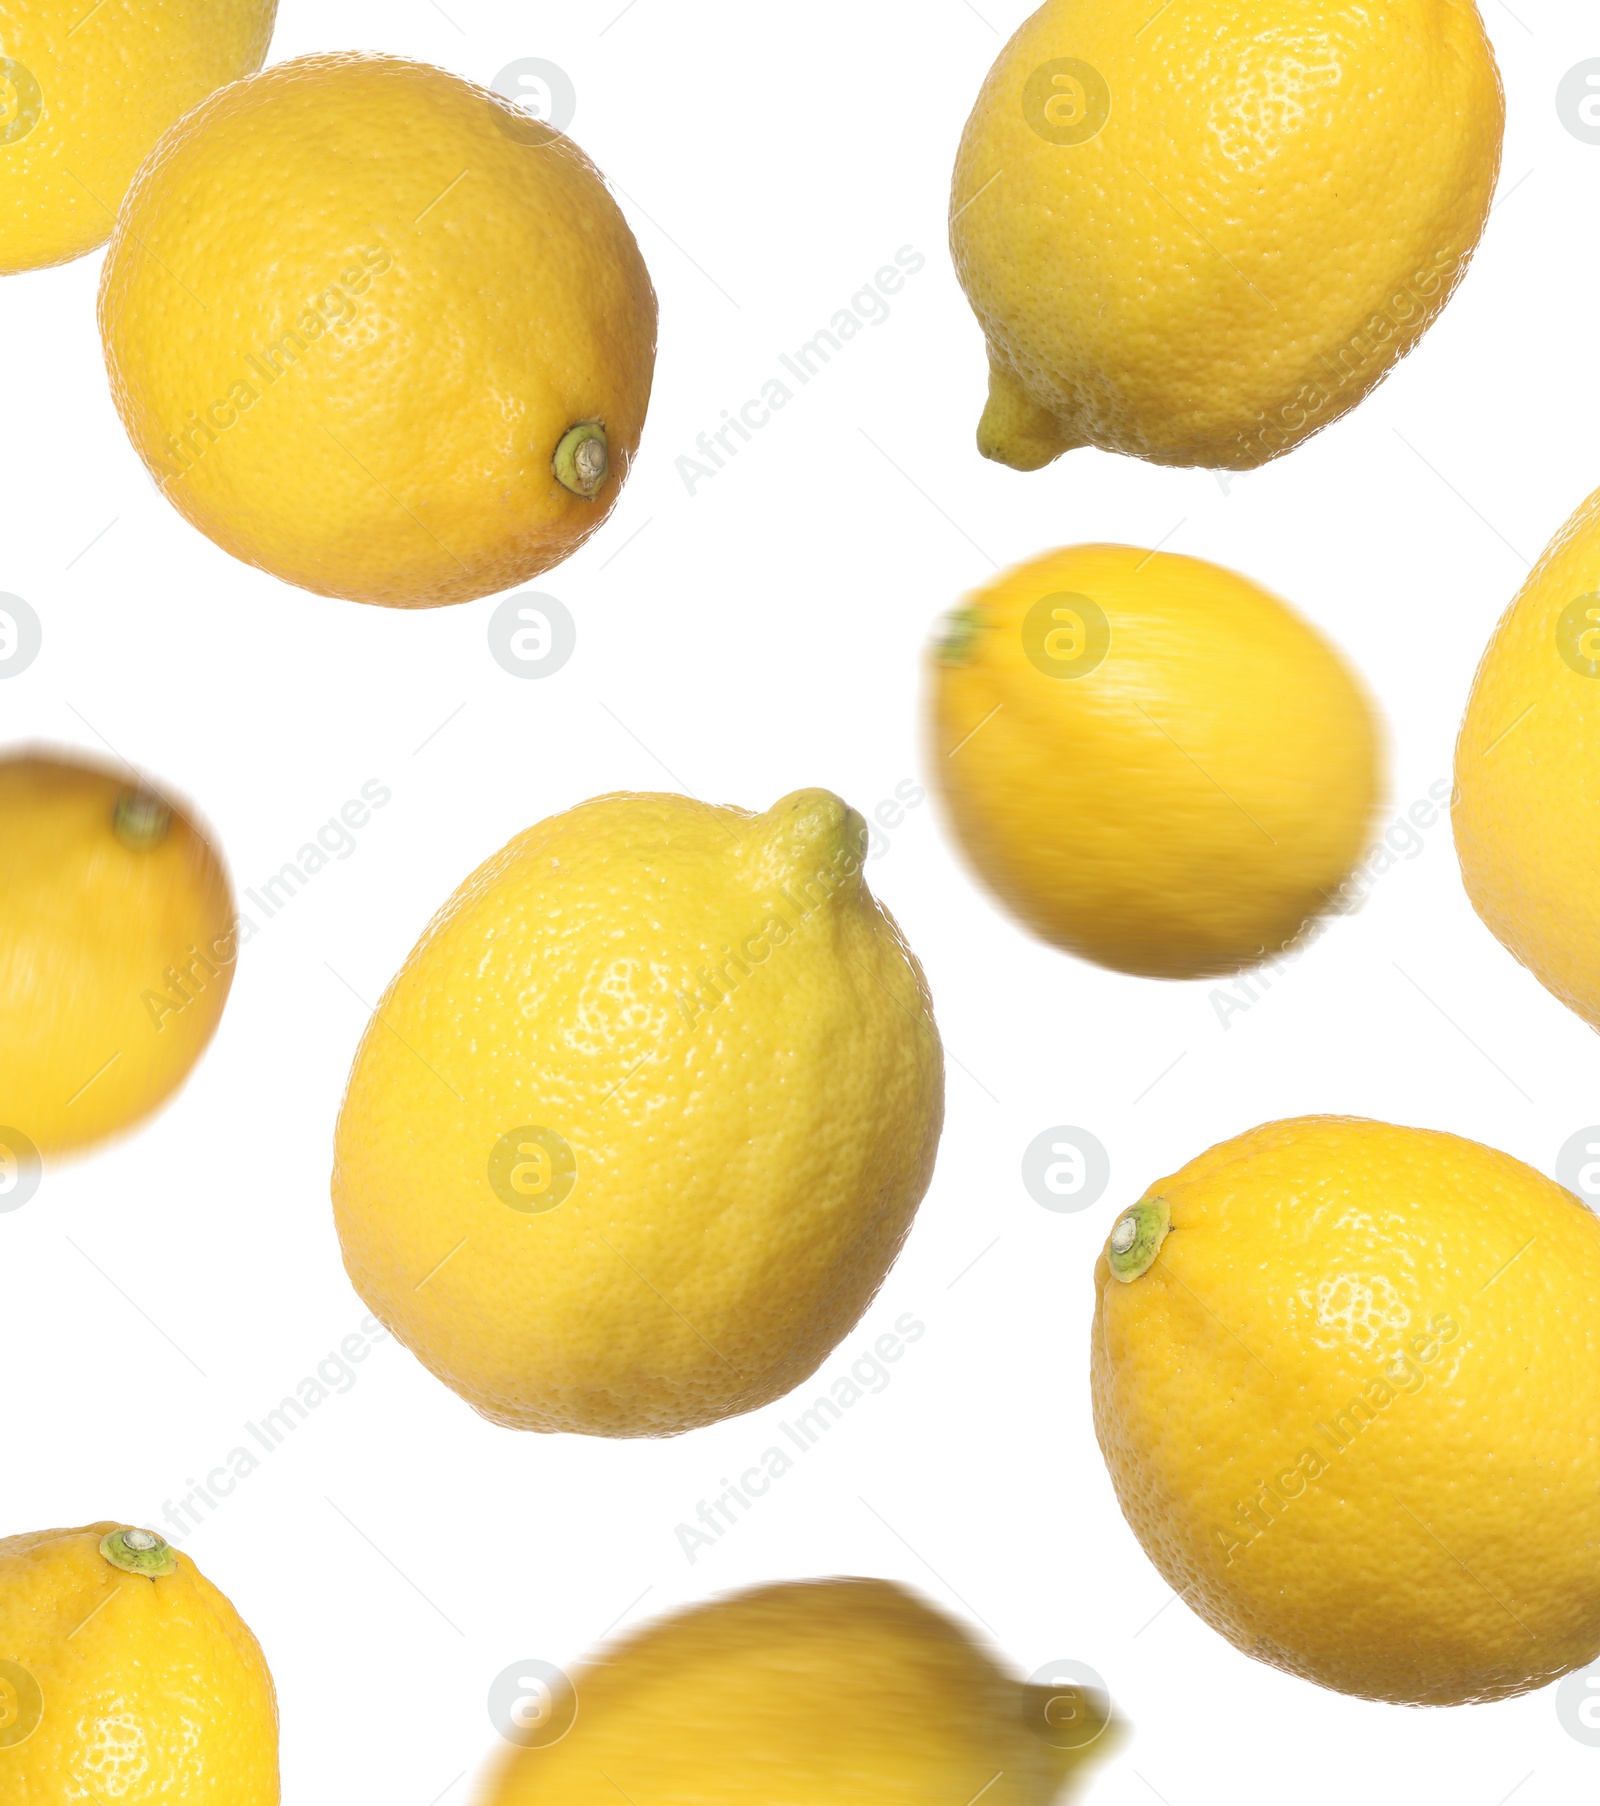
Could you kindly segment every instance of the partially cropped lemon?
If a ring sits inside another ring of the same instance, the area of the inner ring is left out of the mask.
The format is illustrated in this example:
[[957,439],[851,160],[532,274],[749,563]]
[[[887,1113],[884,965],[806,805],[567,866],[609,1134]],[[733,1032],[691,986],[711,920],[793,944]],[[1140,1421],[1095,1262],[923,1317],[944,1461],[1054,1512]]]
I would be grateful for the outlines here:
[[1224,973],[1279,952],[1331,906],[1366,844],[1382,778],[1378,727],[1360,683],[1335,650],[1286,604],[1244,577],[1195,558],[1090,544],[1048,554],[1004,573],[951,614],[931,656],[929,764],[961,846],[978,874],[1027,928],[1058,947],[1124,972],[1177,979]]
[[921,969],[862,880],[866,824],[831,793],[810,789],[759,815],[667,794],[598,798],[524,832],[471,876],[442,909],[380,1002],[357,1055],[338,1125],[332,1195],[347,1268],[358,1293],[417,1357],[485,1415],[511,1427],[620,1436],[672,1434],[769,1403],[806,1378],[859,1318],[892,1263],[930,1178],[943,1113],[943,1058]]
[[950,231],[956,270],[989,343],[990,393],[977,438],[984,456],[1029,470],[1089,444],[1166,464],[1249,469],[1286,451],[1354,406],[1414,345],[1446,303],[1482,233],[1498,171],[1505,108],[1494,58],[1473,0],[1392,0],[1381,6],[1334,6],[1311,0],[1050,0],[1013,35],[985,80],[962,140],[953,177]]
[[271,36],[278,0],[53,0],[9,0],[0,11],[0,274],[69,261],[105,242],[134,171],[169,126],[213,90],[260,68]]
[[1538,1686],[1600,1655],[1600,1438],[1600,1222],[1564,1189],[1509,1156],[1452,1135],[1344,1117],[1311,1117],[1269,1124],[1213,1148],[1156,1185],[1117,1220],[1095,1274],[1092,1373],[1096,1430],[1123,1510],[1150,1558],[1192,1609],[1247,1654],[1339,1691],[1395,1702],[1439,1705],[1503,1698]]
[[1456,753],[1453,828],[1465,886],[1475,909],[1496,936],[1555,996],[1600,1030],[1600,903],[1594,878],[1600,869],[1600,807],[1596,803],[1595,772],[1600,756],[1600,496],[1599,492],[1581,507],[1555,540],[1499,624],[1482,659],[1466,709]]
[[12,1806],[66,1806],[66,1802],[113,1802],[123,1806],[279,1806],[278,1723],[272,1679],[256,1640],[228,1600],[192,1563],[150,1532],[106,1522],[77,1529],[48,1530],[0,1540],[0,1796]]
[[24,752],[0,758],[0,1095],[0,1204],[29,1158],[79,1149],[128,1128],[150,1114],[181,1084],[212,1038],[231,986],[237,954],[234,904],[225,869],[204,834],[167,798],[123,774],[62,756]]
[[103,273],[99,315],[114,399],[135,447],[174,506],[225,550],[292,583],[324,594],[398,606],[448,604],[509,587],[566,558],[610,512],[640,441],[655,362],[656,301],[638,246],[601,176],[577,146],[492,93],[438,69],[392,57],[357,54],[304,56],[216,94],[164,139],[131,188]]
[[980,1798],[999,1806],[1046,1806],[1113,1740],[1108,1702],[1089,1687],[1026,1685],[1007,1672],[966,1630],[903,1588],[881,1580],[837,1579],[767,1586],[712,1602],[651,1626],[580,1670],[565,1689],[558,1680],[507,1720],[502,1732],[522,1744],[502,1761],[480,1799],[485,1806],[599,1806],[619,1797],[660,1806],[952,1806]]

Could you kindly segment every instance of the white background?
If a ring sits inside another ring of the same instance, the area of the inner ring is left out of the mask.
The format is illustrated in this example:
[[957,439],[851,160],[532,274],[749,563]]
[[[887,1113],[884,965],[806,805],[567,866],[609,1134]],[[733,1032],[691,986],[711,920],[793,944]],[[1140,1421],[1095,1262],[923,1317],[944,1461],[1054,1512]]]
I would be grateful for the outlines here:
[[[1026,477],[979,460],[972,439],[985,388],[982,344],[943,249],[949,166],[975,90],[1027,0],[778,5],[672,0],[524,8],[502,0],[285,0],[273,60],[315,49],[387,48],[488,81],[515,58],[549,58],[576,83],[574,134],[621,191],[662,298],[661,363],[640,463],[604,533],[540,582],[578,621],[576,656],[545,682],[505,674],[485,648],[492,600],[413,616],[318,599],[229,560],[162,502],[126,444],[107,397],[92,311],[100,258],[0,283],[6,382],[0,582],[43,617],[42,656],[0,691],[0,739],[110,748],[192,799],[216,830],[240,888],[272,874],[372,777],[394,800],[245,950],[221,1033],[183,1094],[135,1137],[47,1176],[31,1204],[0,1219],[0,1352],[7,1396],[0,1532],[119,1516],[152,1523],[363,1318],[339,1262],[327,1194],[333,1119],[367,1010],[447,892],[519,828],[600,791],[666,787],[756,808],[801,785],[829,785],[866,812],[923,769],[919,662],[933,619],[997,566],[1082,538],[1167,546],[1242,569],[1299,605],[1363,670],[1392,724],[1391,818],[1445,776],[1470,675],[1490,629],[1544,544],[1600,478],[1592,425],[1600,394],[1600,152],[1561,129],[1553,99],[1562,74],[1600,51],[1600,24],[1575,0],[1485,0],[1510,99],[1502,199],[1463,289],[1418,351],[1354,416],[1263,472],[1226,480],[1082,451]],[[1600,1048],[1476,922],[1442,820],[1259,1001],[1221,1026],[1209,986],[1144,982],[1088,968],[1025,939],[957,864],[930,799],[908,814],[868,873],[927,967],[950,1057],[948,1125],[931,1194],[877,1305],[808,1389],[762,1413],[660,1445],[513,1434],[484,1423],[392,1343],[379,1348],[185,1545],[258,1632],[280,1686],[288,1805],[459,1806],[495,1745],[484,1696],[500,1670],[530,1656],[571,1666],[608,1631],[738,1585],[839,1572],[898,1577],[989,1633],[1022,1672],[1067,1656],[1100,1670],[1134,1733],[1090,1788],[1095,1805],[1240,1801],[1566,1802],[1595,1787],[1600,1758],[1557,1724],[1553,1690],[1490,1707],[1418,1712],[1340,1698],[1246,1660],[1172,1599],[1121,1521],[1090,1430],[1086,1358],[1093,1258],[1116,1211],[1203,1147],[1263,1120],[1309,1111],[1353,1112],[1471,1134],[1549,1171],[1569,1134],[1600,1118]],[[923,1340],[735,1529],[691,1566],[674,1530],[903,1311],[927,1324]],[[692,498],[674,465],[906,244],[928,259],[892,307]],[[1043,1128],[1086,1125],[1110,1148],[1111,1188],[1081,1215],[1045,1212],[1020,1185],[1021,1151]]]

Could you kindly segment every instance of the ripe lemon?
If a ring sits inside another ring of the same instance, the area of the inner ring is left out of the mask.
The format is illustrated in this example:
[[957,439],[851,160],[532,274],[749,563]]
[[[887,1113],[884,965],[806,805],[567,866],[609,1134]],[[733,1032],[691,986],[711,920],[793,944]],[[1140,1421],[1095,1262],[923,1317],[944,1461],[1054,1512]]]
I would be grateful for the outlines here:
[[151,1533],[107,1522],[76,1529],[47,1530],[0,1540],[0,1797],[19,1806],[100,1800],[122,1806],[277,1806],[279,1799],[277,1710],[272,1680],[257,1642],[227,1599],[192,1564]]
[[1124,972],[1187,979],[1229,971],[1279,951],[1331,904],[1365,846],[1381,782],[1377,725],[1359,682],[1335,651],[1284,603],[1243,577],[1194,558],[1092,544],[1050,553],[1006,572],[952,613],[931,657],[929,760],[958,840],[978,874],[1027,928],[1058,947]]
[[1248,469],[1280,455],[1354,406],[1413,346],[1445,305],[1482,233],[1498,171],[1505,108],[1496,65],[1473,0],[1394,0],[1380,7],[1336,7],[1312,0],[1049,0],[1012,37],[987,77],[963,136],[953,177],[950,230],[955,267],[988,342],[991,394],[977,433],[982,454],[1020,469],[1036,469],[1075,446],[1092,445],[1166,464]]
[[99,312],[114,399],[136,449],[182,514],[231,554],[317,593],[406,607],[458,602],[511,586],[567,557],[607,516],[639,443],[653,374],[657,303],[637,244],[598,171],[575,145],[497,96],[449,73],[392,57],[340,53],[289,60],[211,97],[165,138],[133,184],[104,265]]
[[862,880],[866,824],[829,792],[799,791],[760,815],[668,795],[614,795],[593,800],[522,833],[472,875],[442,909],[380,1002],[357,1055],[339,1122],[332,1196],[346,1265],[358,1293],[417,1358],[489,1418],[511,1427],[620,1436],[672,1434],[771,1402],[808,1376],[862,1314],[896,1254],[930,1178],[943,1112],[942,1054],[921,969]]
[[526,1712],[507,1728],[522,1745],[502,1760],[481,1798],[482,1806],[598,1806],[608,1799],[738,1806],[781,1800],[785,1806],[951,1806],[982,1796],[1000,1806],[1048,1806],[1067,1780],[1112,1743],[1108,1702],[1085,1688],[1028,1686],[1011,1677],[966,1630],[898,1585],[879,1580],[836,1579],[771,1585],[702,1605],[646,1628],[552,1691],[538,1720]]
[[1600,1651],[1600,1439],[1600,1223],[1564,1189],[1508,1156],[1456,1136],[1337,1116],[1267,1124],[1201,1154],[1120,1216],[1095,1271],[1092,1377],[1096,1430],[1124,1513],[1160,1573],[1204,1619],[1247,1654],[1339,1691],[1406,1704],[1452,1704],[1513,1696],[1590,1662]]
[[1594,769],[1600,750],[1600,497],[1599,492],[1584,504],[1555,540],[1499,624],[1482,659],[1468,703],[1456,751],[1453,829],[1465,887],[1476,911],[1498,938],[1547,988],[1592,1026],[1600,1029],[1600,911],[1593,879],[1600,866],[1600,824],[1594,805]]
[[133,1125],[153,1111],[180,1085],[211,1039],[231,986],[237,949],[233,896],[223,866],[206,837],[166,798],[115,772],[61,756],[27,753],[0,757],[0,1051],[0,1188],[15,1189],[19,1162],[85,1147]]
[[9,0],[0,17],[0,274],[69,261],[105,242],[135,169],[171,124],[216,88],[260,68],[272,33],[277,0]]

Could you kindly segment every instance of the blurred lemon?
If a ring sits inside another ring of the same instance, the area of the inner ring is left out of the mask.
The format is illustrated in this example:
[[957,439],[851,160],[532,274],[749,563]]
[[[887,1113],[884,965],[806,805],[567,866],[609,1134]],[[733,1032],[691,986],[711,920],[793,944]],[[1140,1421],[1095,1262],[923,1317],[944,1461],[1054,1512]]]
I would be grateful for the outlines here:
[[1061,948],[1120,971],[1176,979],[1225,973],[1281,950],[1332,902],[1366,844],[1382,778],[1378,729],[1361,685],[1333,648],[1282,602],[1244,577],[1197,559],[1104,544],[1055,551],[1004,573],[951,614],[931,660],[929,760],[959,842],[978,874],[1028,929]]
[[228,1601],[191,1563],[151,1533],[106,1522],[77,1529],[48,1530],[0,1540],[0,1797],[19,1806],[98,1801],[125,1806],[279,1806],[278,1727],[273,1683],[256,1640]]
[[237,951],[234,902],[223,866],[204,834],[165,797],[113,772],[66,757],[24,752],[0,761],[0,1079],[0,1167],[18,1158],[17,1132],[46,1155],[81,1148],[128,1128],[150,1114],[180,1085],[211,1039],[231,986]]
[[1089,1690],[1030,1687],[1011,1677],[966,1630],[899,1586],[881,1580],[837,1579],[767,1586],[703,1605],[645,1629],[577,1674],[573,1691],[541,1725],[515,1727],[526,1744],[503,1759],[482,1797],[482,1806],[597,1806],[622,1796],[664,1806],[959,1806],[980,1796],[995,1806],[1047,1806],[1090,1760],[1108,1747],[1109,1703]]
[[0,274],[69,261],[105,242],[134,171],[170,124],[218,87],[260,68],[272,33],[276,0],[52,0],[8,0],[0,10]]
[[1247,1654],[1342,1692],[1415,1705],[1491,1700],[1538,1687],[1600,1654],[1600,1440],[1600,1223],[1564,1189],[1508,1156],[1452,1135],[1335,1116],[1270,1123],[1213,1148],[1155,1186],[1117,1220],[1095,1273],[1092,1375],[1096,1429],[1124,1513],[1160,1573],[1198,1614]]
[[1499,624],[1483,657],[1470,695],[1456,753],[1453,826],[1465,887],[1480,917],[1512,953],[1552,992],[1593,1027],[1600,1028],[1600,905],[1593,880],[1600,867],[1600,810],[1593,779],[1600,751],[1600,498],[1597,492],[1563,529]]
[[383,55],[331,54],[285,62],[211,97],[164,140],[131,189],[104,267],[99,311],[114,399],[136,448],[178,510],[228,552],[305,589],[366,602],[415,607],[460,601],[512,586],[568,556],[609,513],[640,441],[655,360],[656,301],[638,246],[599,173],[575,145],[490,92],[441,70]]
[[977,435],[984,456],[1033,470],[1075,446],[1092,445],[1168,464],[1248,469],[1284,452],[1355,405],[1414,345],[1448,300],[1484,227],[1498,171],[1505,105],[1492,52],[1472,0],[1393,0],[1381,7],[1331,7],[1319,0],[1050,0],[1014,34],[987,77],[961,141],[952,184],[950,231],[956,270],[988,341],[991,392]]
[[419,1359],[488,1417],[511,1427],[620,1436],[671,1434],[765,1405],[805,1379],[860,1317],[892,1263],[930,1178],[944,1107],[942,1054],[921,969],[862,880],[866,824],[828,791],[795,792],[761,816],[669,795],[603,796],[527,830],[471,876],[444,906],[380,1002],[357,1055],[338,1126],[332,1196],[346,1265],[358,1293]]

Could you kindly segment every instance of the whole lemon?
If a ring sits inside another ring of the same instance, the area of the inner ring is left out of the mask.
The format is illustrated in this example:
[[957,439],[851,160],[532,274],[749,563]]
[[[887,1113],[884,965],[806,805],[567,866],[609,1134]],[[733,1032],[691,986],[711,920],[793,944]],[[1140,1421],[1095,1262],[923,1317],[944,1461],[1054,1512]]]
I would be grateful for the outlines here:
[[114,399],[135,447],[174,506],[225,550],[290,582],[327,595],[403,607],[452,603],[509,587],[564,559],[603,521],[616,499],[642,432],[654,365],[656,301],[638,246],[598,171],[574,144],[492,93],[442,70],[384,55],[335,54],[289,60],[211,97],[164,139],[131,188],[103,269],[99,314]]
[[1196,558],[1089,544],[1047,554],[1003,574],[952,613],[930,659],[928,762],[959,842],[977,873],[1029,930],[1069,952],[1125,972],[1173,979],[1228,972],[1281,950],[1331,905],[1365,846],[1381,785],[1381,750],[1373,713],[1359,682],[1332,647],[1284,603],[1246,578]]
[[1393,1702],[1441,1705],[1502,1698],[1539,1686],[1600,1654],[1600,1439],[1600,1223],[1564,1189],[1509,1156],[1452,1135],[1344,1117],[1311,1117],[1269,1124],[1216,1146],[1155,1186],[1117,1220],[1095,1273],[1092,1379],[1096,1429],[1122,1509],[1153,1563],[1195,1611],[1248,1655],[1340,1691]]
[[1593,1027],[1600,1028],[1600,904],[1595,895],[1595,872],[1600,869],[1600,806],[1593,781],[1600,750],[1600,504],[1599,492],[1583,505],[1556,538],[1501,621],[1483,656],[1468,702],[1456,750],[1453,830],[1464,883],[1476,912],[1509,950],[1553,993]]
[[21,1161],[85,1147],[141,1121],[177,1089],[209,1043],[229,994],[238,950],[232,890],[219,857],[199,828],[168,798],[121,774],[65,756],[21,752],[0,761],[0,1055],[0,1188],[15,1189]]
[[619,1798],[680,1806],[958,1806],[979,1796],[1000,1806],[1048,1806],[1069,1779],[1112,1743],[1108,1702],[1082,1685],[1031,1686],[1014,1679],[965,1629],[904,1588],[881,1580],[847,1578],[770,1585],[704,1604],[646,1628],[554,1688],[541,1719],[510,1719],[504,1733],[523,1744],[502,1759],[481,1798],[482,1806],[597,1806]]
[[346,1265],[357,1292],[423,1363],[489,1418],[511,1427],[620,1436],[673,1434],[769,1403],[805,1379],[860,1317],[893,1260],[931,1176],[944,1107],[942,1054],[921,969],[862,880],[866,824],[831,793],[810,789],[759,815],[667,794],[600,797],[525,831],[471,876],[441,910],[378,1005],[356,1058],[338,1125],[332,1197]]
[[70,261],[105,242],[135,169],[171,124],[216,88],[260,68],[272,31],[278,0],[8,0],[0,10],[0,274]]
[[279,1806],[278,1725],[273,1681],[254,1637],[226,1598],[192,1564],[152,1533],[107,1522],[79,1528],[47,1530],[0,1540],[0,1797],[19,1806],[106,1801],[123,1806]]
[[1486,221],[1499,166],[1504,107],[1497,68],[1473,0],[1390,0],[1382,6],[1332,6],[1321,0],[1050,0],[1013,35],[987,77],[961,140],[952,186],[950,233],[956,270],[989,344],[990,394],[977,436],[985,457],[1034,470],[1076,446],[1091,445],[1165,464],[1250,469],[1286,451],[1354,406],[1418,341],[1458,283]]

